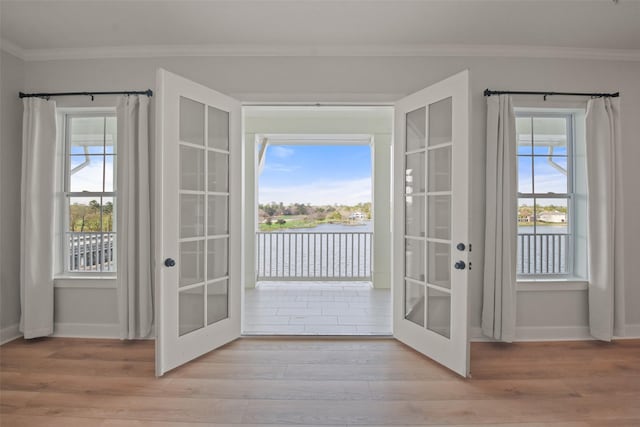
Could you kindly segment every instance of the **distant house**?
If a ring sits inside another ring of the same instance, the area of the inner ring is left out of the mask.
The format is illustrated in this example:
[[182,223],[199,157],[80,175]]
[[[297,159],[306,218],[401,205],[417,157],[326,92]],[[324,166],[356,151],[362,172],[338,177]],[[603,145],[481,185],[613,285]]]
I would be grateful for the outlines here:
[[526,223],[535,221],[534,220],[534,216],[532,215],[519,215],[518,218],[518,222],[522,223],[524,222]]
[[551,212],[543,212],[538,215],[538,220],[542,222],[553,223],[565,223],[566,221],[566,213],[555,211]]
[[349,217],[350,220],[361,220],[365,219],[365,215],[361,212],[357,211],[358,212],[353,212]]

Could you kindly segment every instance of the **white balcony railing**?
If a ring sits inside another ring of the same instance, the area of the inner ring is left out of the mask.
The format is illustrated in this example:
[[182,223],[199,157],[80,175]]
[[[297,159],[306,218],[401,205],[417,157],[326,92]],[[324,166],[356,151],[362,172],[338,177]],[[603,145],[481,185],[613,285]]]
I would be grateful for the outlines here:
[[90,232],[67,232],[68,256],[67,272],[115,272],[115,243],[116,233]]
[[517,269],[517,274],[522,275],[559,275],[568,273],[568,252],[569,234],[563,233],[535,234],[518,234],[517,247],[518,252]]
[[372,280],[372,232],[257,232],[257,279],[262,281],[275,280],[298,280],[347,281],[351,280],[362,281]]

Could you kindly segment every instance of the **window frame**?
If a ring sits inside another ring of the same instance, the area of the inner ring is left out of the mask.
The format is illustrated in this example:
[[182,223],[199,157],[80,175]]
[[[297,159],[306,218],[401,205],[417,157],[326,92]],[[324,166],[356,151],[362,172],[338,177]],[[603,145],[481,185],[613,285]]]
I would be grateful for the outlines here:
[[[531,157],[532,162],[531,181],[531,193],[520,193],[520,188],[519,174],[516,175],[516,194],[517,200],[524,199],[533,199],[534,212],[536,216],[535,207],[537,199],[558,199],[567,201],[567,227],[565,273],[539,273],[535,272],[537,265],[534,259],[534,273],[521,273],[516,271],[516,282],[555,281],[559,280],[563,281],[575,279],[575,255],[576,249],[575,244],[576,228],[575,213],[576,179],[574,166],[576,153],[576,115],[574,111],[560,111],[556,108],[543,109],[539,108],[515,108],[515,118],[530,118],[532,122],[531,130],[532,144],[535,130],[533,123],[534,118],[565,118],[567,143],[566,148],[567,170],[567,193],[536,193],[535,184],[535,168],[533,167],[536,157],[543,157],[547,155],[536,155],[532,148],[531,154],[518,154],[518,141],[516,141],[516,166],[518,167],[520,157]],[[534,238],[534,258],[537,250],[535,236]],[[515,214],[516,224],[518,221],[518,208]],[[536,217],[534,223],[534,237],[536,234]],[[516,258],[521,256],[516,252]]]
[[[71,170],[71,121],[76,118],[101,117],[116,117],[116,136],[117,134],[117,116],[115,108],[73,108],[71,109],[59,109],[61,128],[60,140],[62,145],[61,150],[62,163],[61,168],[61,177],[59,184],[61,192],[59,211],[61,215],[58,226],[61,231],[59,250],[61,255],[60,264],[61,273],[55,277],[62,278],[73,278],[96,279],[105,278],[114,280],[117,276],[117,256],[114,255],[112,271],[79,271],[69,270],[70,250],[67,237],[70,232],[69,209],[69,200],[74,197],[93,197],[104,198],[109,197],[113,199],[113,220],[111,233],[115,233],[114,250],[117,250],[118,238],[118,233],[116,216],[117,202],[117,138],[113,150],[114,171],[113,182],[113,192],[70,192]],[[103,186],[105,177],[103,170]]]

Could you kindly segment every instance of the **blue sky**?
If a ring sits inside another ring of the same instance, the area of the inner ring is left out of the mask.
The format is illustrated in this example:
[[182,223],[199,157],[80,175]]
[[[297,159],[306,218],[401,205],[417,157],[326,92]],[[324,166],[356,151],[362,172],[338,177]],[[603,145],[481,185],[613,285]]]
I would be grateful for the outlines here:
[[285,204],[294,203],[309,203],[313,205],[340,204],[350,205],[371,201],[371,147],[361,145],[355,146],[301,145],[268,146],[263,170],[259,180],[259,203],[281,202]]

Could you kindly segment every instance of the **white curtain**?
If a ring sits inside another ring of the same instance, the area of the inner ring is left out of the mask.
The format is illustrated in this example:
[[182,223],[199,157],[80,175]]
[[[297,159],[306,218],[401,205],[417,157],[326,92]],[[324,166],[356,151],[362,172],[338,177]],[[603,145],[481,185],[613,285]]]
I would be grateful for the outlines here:
[[517,229],[516,217],[517,209],[517,164],[515,122],[515,116],[510,95],[487,96],[486,197],[485,249],[482,325],[483,334],[494,339],[510,342],[515,338]]
[[620,106],[618,98],[599,98],[590,100],[587,108],[586,125],[588,201],[589,261],[589,318],[591,335],[600,340],[610,341],[614,335],[624,335],[624,294],[623,283],[619,274],[622,269],[622,252],[615,249],[621,242],[621,207],[619,170],[620,136]]
[[118,138],[117,143],[117,236],[117,258],[120,324],[121,330],[120,335],[122,339],[130,339],[146,337],[150,334],[153,320],[151,269],[149,166],[149,131],[148,114],[149,102],[147,96],[123,96],[118,100],[117,115]]
[[26,338],[35,338],[53,334],[54,285],[53,281],[54,243],[54,210],[55,185],[56,131],[55,102],[37,98],[26,98],[22,101],[24,106],[23,121],[21,190],[21,268],[20,272],[21,288],[21,307],[20,330]]

